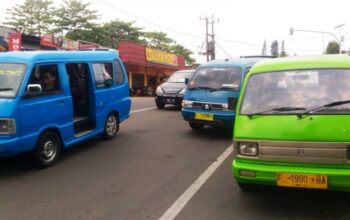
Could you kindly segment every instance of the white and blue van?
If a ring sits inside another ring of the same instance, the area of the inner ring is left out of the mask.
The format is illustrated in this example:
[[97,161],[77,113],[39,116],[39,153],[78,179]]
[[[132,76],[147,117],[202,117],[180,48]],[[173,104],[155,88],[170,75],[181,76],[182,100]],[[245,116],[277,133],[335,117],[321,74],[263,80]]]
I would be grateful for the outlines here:
[[119,124],[129,117],[131,101],[129,95],[128,79],[123,64],[115,50],[106,50],[102,51],[49,51],[15,52],[0,53],[0,156],[10,156],[29,151],[37,164],[41,167],[48,167],[56,162],[62,149],[67,148],[77,143],[97,135],[101,135],[107,139],[113,138],[119,129]]

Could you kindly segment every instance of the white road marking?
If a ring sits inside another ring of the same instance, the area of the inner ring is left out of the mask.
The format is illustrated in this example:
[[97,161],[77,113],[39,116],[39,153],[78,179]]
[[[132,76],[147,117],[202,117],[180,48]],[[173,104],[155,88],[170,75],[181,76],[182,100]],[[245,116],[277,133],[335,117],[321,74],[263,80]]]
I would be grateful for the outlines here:
[[145,111],[156,109],[156,107],[151,107],[153,108],[147,108],[135,110],[130,111],[130,113],[133,113]]
[[175,218],[185,206],[193,196],[199,190],[215,171],[225,160],[228,156],[232,153],[233,149],[232,145],[226,149],[217,159],[217,160],[210,165],[198,178],[171,206],[159,219],[160,220],[171,220]]

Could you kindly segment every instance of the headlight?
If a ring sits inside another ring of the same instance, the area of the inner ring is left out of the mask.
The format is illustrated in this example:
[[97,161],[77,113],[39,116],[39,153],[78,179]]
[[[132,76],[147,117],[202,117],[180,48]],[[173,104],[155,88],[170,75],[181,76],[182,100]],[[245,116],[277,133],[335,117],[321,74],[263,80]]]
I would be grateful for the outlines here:
[[225,111],[229,111],[228,106],[228,104],[222,104],[222,110]]
[[16,124],[15,119],[0,119],[0,134],[15,134],[16,132]]
[[163,91],[161,87],[159,85],[156,90],[156,94],[159,95],[163,95]]
[[182,105],[183,108],[192,108],[193,102],[194,101],[183,100]]
[[187,88],[185,88],[181,89],[178,93],[179,95],[183,95],[185,93],[186,89]]
[[258,144],[254,142],[239,142],[238,145],[239,154],[246,156],[257,156],[258,154]]

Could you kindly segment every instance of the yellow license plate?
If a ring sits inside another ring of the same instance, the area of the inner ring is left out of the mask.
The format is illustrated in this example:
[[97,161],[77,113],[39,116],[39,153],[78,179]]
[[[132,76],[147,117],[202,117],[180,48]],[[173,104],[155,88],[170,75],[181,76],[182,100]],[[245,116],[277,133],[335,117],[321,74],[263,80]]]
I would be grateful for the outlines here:
[[322,189],[327,189],[328,187],[328,180],[327,176],[323,175],[304,174],[292,173],[277,173],[277,185],[279,186],[292,187],[309,188]]
[[195,119],[199,120],[212,121],[213,121],[214,117],[213,118],[213,114],[197,113],[195,113]]

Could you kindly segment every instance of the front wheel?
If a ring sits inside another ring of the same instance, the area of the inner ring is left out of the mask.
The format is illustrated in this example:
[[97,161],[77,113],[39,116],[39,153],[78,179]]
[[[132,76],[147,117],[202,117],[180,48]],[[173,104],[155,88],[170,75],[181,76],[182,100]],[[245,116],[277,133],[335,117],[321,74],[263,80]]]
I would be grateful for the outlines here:
[[33,153],[33,158],[36,165],[41,168],[45,168],[55,164],[55,163],[59,157],[61,151],[62,145],[60,137],[55,132],[49,131],[44,133],[40,136]]
[[164,103],[156,102],[156,105],[158,109],[164,109],[165,104]]
[[103,138],[106,139],[110,139],[114,137],[119,130],[119,121],[118,117],[114,114],[109,114],[109,115],[106,120],[105,125],[104,131],[102,135]]
[[241,182],[237,182],[238,185],[241,190],[244,191],[248,192],[251,191],[256,191],[258,189],[258,185],[254,184],[245,183]]
[[189,122],[189,126],[194,130],[199,130],[203,129],[204,125],[205,124],[201,124],[196,122]]

